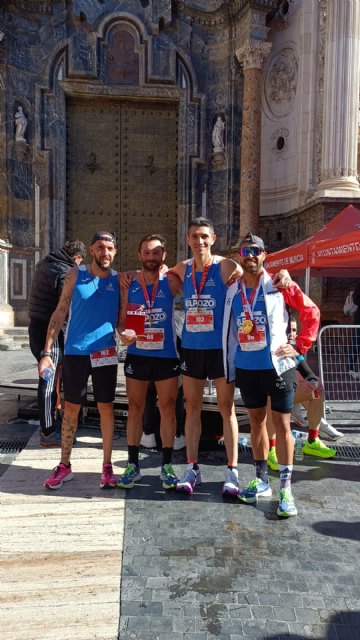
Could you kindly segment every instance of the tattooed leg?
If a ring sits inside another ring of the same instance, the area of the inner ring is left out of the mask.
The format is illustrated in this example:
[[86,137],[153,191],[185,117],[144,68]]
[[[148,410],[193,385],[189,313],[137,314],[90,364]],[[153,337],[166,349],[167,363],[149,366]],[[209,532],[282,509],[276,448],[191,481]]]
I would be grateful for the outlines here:
[[78,424],[78,417],[80,409],[80,405],[65,402],[64,414],[62,422],[62,435],[61,439],[62,443],[61,448],[61,462],[66,465],[70,464],[70,460],[73,444],[73,440]]

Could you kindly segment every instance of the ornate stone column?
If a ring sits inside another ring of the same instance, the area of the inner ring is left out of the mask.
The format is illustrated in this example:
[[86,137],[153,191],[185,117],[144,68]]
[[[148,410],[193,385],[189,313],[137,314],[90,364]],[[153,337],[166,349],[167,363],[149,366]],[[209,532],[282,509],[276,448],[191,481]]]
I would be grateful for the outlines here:
[[322,6],[326,14],[324,86],[323,95],[323,130],[322,134],[321,179],[316,195],[320,197],[328,196],[333,197],[338,196],[351,197],[351,191],[359,198],[360,189],[357,177],[357,142],[358,138],[357,123],[359,104],[360,52],[360,0],[328,0],[326,3],[322,0]]
[[244,236],[248,231],[256,232],[258,230],[259,218],[260,184],[260,154],[261,144],[260,140],[261,130],[261,90],[262,68],[264,63],[270,52],[271,43],[257,40],[249,40],[245,45],[236,50],[236,55],[243,68],[244,82],[243,105],[243,113],[241,143],[240,203],[240,237]]

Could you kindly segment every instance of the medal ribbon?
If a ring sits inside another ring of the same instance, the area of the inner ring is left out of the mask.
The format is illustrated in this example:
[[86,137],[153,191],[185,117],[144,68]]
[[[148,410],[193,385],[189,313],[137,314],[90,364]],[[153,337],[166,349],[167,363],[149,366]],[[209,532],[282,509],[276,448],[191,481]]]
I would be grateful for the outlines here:
[[152,291],[151,300],[149,296],[145,279],[143,273],[138,274],[142,277],[139,279],[139,283],[141,286],[145,301],[150,313],[149,318],[149,323],[151,328],[152,324],[151,316],[155,300],[158,288],[159,282],[159,275],[154,282]]
[[261,273],[257,278],[255,285],[252,289],[249,299],[247,299],[245,282],[242,278],[239,284],[239,289],[241,285],[240,291],[243,308],[245,314],[246,320],[251,319],[253,322],[253,311],[255,307],[258,295],[260,289],[260,285],[259,281],[261,276]]
[[198,311],[198,303],[202,292],[206,283],[207,278],[209,270],[212,264],[212,257],[210,260],[204,267],[199,287],[198,290],[195,273],[195,260],[193,260],[192,265],[192,271],[191,271],[193,287],[196,294],[196,306]]

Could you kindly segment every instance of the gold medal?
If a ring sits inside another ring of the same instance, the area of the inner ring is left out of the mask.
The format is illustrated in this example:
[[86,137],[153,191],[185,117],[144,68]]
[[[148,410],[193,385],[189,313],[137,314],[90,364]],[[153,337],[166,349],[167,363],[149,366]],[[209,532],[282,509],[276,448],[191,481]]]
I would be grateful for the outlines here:
[[242,329],[243,333],[248,334],[249,334],[252,332],[254,325],[254,323],[249,319],[245,319],[242,324]]

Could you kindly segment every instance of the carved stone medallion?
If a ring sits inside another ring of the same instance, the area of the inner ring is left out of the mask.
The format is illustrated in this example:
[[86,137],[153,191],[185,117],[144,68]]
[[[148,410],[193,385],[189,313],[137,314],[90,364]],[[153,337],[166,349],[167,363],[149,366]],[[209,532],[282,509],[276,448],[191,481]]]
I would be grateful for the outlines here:
[[271,114],[275,116],[282,117],[288,114],[292,108],[296,93],[298,73],[298,63],[295,51],[289,47],[283,49],[274,56],[270,63],[266,74],[264,90],[266,104]]

